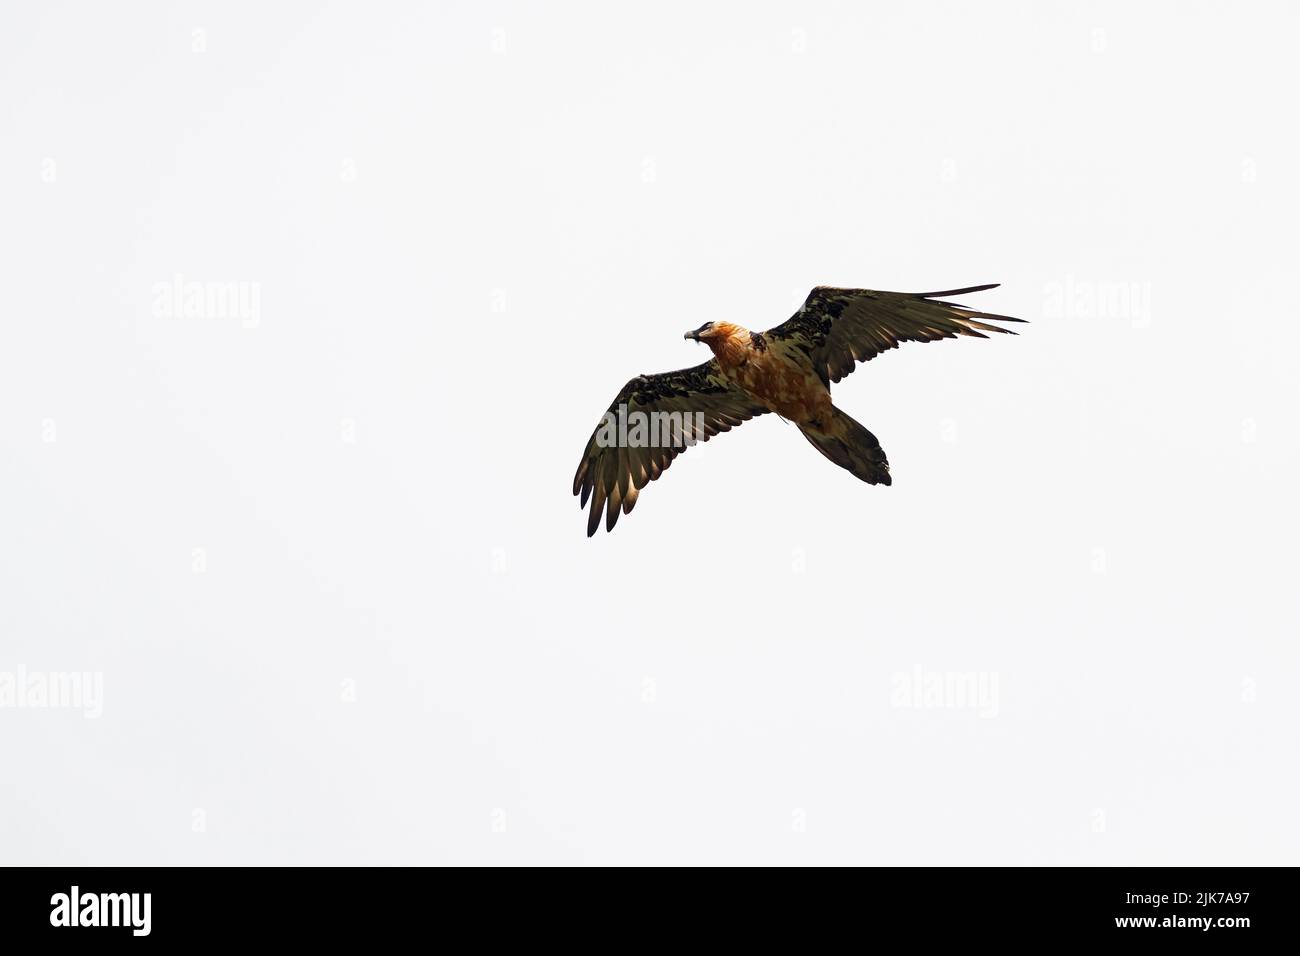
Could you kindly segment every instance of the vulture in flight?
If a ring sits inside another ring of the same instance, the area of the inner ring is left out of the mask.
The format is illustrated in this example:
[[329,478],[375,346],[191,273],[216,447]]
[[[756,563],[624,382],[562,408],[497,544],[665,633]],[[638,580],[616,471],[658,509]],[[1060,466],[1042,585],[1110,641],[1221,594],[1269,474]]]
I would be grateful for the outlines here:
[[1025,321],[971,309],[944,299],[995,288],[997,283],[932,293],[901,293],[817,286],[791,319],[765,332],[752,332],[728,321],[707,322],[684,337],[708,345],[714,357],[689,369],[635,377],[622,388],[586,445],[572,485],[582,508],[590,501],[587,535],[595,534],[603,512],[607,530],[612,530],[621,512],[630,513],[646,484],[658,478],[684,449],[769,411],[795,423],[809,442],[830,460],[869,484],[891,484],[889,465],[879,442],[870,431],[832,404],[830,386],[879,353],[909,341],[928,342],[960,335],[987,338],[984,332],[1014,333],[991,323]]

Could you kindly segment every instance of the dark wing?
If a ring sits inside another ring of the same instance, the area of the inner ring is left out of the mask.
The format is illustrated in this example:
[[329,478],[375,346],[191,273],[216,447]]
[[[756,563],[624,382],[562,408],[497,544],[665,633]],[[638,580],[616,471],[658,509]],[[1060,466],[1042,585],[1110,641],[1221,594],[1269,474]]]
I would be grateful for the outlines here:
[[814,288],[797,314],[764,335],[772,340],[788,342],[808,355],[825,382],[838,382],[861,363],[908,340],[925,342],[962,335],[986,338],[983,332],[1015,333],[987,322],[1021,322],[1025,320],[977,311],[939,299],[996,288],[997,283],[940,292],[908,294],[860,289]]
[[[722,376],[715,359],[693,368],[634,378],[623,387],[589,440],[574,478],[573,493],[581,496],[580,508],[591,498],[587,536],[594,534],[605,511],[607,531],[613,528],[620,512],[630,513],[643,486],[659,477],[677,455],[696,442],[706,440],[767,410]],[[623,435],[619,435],[620,405],[625,407]],[[637,420],[645,423],[638,439]]]

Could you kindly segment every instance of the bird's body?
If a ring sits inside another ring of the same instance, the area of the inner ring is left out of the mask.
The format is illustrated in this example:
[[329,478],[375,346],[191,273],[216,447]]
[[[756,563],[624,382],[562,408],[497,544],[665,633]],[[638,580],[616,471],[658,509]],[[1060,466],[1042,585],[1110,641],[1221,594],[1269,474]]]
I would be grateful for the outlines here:
[[828,415],[831,405],[830,390],[817,375],[808,356],[784,343],[769,344],[764,336],[730,323],[714,323],[721,332],[719,336],[705,339],[713,351],[722,374],[726,379],[760,402],[767,410],[799,425]]
[[[629,514],[647,482],[657,479],[683,449],[769,411],[793,422],[821,453],[868,484],[891,484],[888,461],[874,434],[832,404],[830,386],[862,362],[905,341],[929,341],[961,335],[985,338],[984,331],[1010,332],[984,320],[1019,322],[1023,320],[976,311],[936,298],[991,289],[988,285],[944,292],[911,294],[817,287],[791,319],[767,332],[752,332],[731,322],[708,322],[684,336],[709,346],[715,358],[695,368],[634,378],[623,388],[589,441],[572,486],[584,506],[592,498],[587,534],[595,534],[602,512],[611,531],[620,512]],[[630,416],[649,416],[653,441],[643,441],[645,432],[625,428]],[[611,428],[616,414],[621,427]]]

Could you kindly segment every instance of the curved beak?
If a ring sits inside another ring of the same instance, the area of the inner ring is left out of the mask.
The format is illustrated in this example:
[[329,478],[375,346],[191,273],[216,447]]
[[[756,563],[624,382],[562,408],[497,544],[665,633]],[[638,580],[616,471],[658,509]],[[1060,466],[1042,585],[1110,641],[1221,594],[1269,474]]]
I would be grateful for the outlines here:
[[688,331],[684,334],[684,339],[689,340],[699,341],[699,334],[698,330],[694,330]]

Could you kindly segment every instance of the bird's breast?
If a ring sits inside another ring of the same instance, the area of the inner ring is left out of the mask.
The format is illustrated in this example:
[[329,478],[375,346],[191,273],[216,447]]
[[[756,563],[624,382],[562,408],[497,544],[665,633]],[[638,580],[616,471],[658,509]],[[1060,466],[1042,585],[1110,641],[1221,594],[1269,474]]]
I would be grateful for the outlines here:
[[724,370],[732,380],[771,411],[798,424],[820,418],[829,411],[831,401],[829,391],[811,368],[806,368],[769,349],[751,352],[746,361]]

